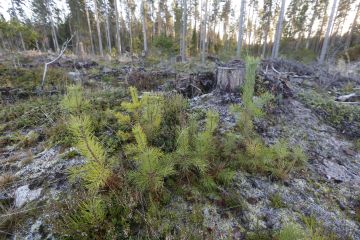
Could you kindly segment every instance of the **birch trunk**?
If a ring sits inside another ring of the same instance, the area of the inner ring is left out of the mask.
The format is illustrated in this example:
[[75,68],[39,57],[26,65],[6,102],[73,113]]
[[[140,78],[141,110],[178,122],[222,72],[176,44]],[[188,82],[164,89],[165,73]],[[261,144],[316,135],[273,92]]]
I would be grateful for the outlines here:
[[54,22],[52,16],[51,9],[49,4],[49,0],[46,0],[46,5],[48,13],[48,18],[49,16],[51,27],[51,31],[54,47],[56,52],[59,52],[59,47],[56,31],[54,24]]
[[93,40],[93,36],[92,32],[90,19],[89,14],[88,8],[85,0],[84,4],[85,2],[85,9],[87,21],[89,33],[91,46],[92,54],[95,55],[95,52]]
[[353,33],[356,27],[358,18],[359,18],[360,12],[360,3],[357,8],[356,14],[354,18],[353,22],[349,31],[348,34],[345,45],[345,49],[348,49],[350,47]]
[[132,59],[133,51],[133,46],[132,31],[132,14],[131,9],[128,13],[129,30],[130,44],[130,53]]
[[103,52],[102,39],[100,25],[98,14],[97,1],[98,0],[94,0],[94,11],[96,24],[98,39],[99,51],[102,58],[104,56]]
[[328,23],[327,30],[324,39],[323,45],[322,47],[320,56],[319,61],[320,64],[324,63],[325,58],[326,56],[327,50],[329,43],[330,33],[331,33],[334,20],[337,7],[337,0],[334,0],[330,16]]
[[143,39],[144,51],[144,55],[146,56],[148,52],[147,40],[146,23],[146,19],[145,4],[145,0],[142,0],[142,8],[141,6],[142,12],[142,25]]
[[282,0],[280,13],[278,22],[276,31],[274,43],[272,51],[272,58],[277,58],[278,56],[279,51],[280,43],[282,32],[283,23],[285,12],[285,0]]
[[187,23],[187,0],[183,0],[182,13],[182,31],[180,41],[180,54],[183,62],[186,61],[186,41]]
[[202,20],[201,37],[200,45],[201,49],[201,62],[204,63],[205,63],[205,56],[206,44],[207,20],[207,12],[208,0],[206,0],[202,2],[202,10],[204,13],[203,19]]
[[121,41],[120,28],[120,24],[119,20],[120,20],[119,16],[118,1],[116,0],[114,0],[115,11],[116,23],[116,43],[118,54],[121,54]]
[[245,8],[246,0],[241,0],[240,14],[239,25],[238,43],[237,44],[237,57],[240,57],[242,45],[244,32]]
[[156,34],[156,29],[155,25],[156,21],[155,11],[154,0],[151,3],[151,8],[152,24],[152,40]]

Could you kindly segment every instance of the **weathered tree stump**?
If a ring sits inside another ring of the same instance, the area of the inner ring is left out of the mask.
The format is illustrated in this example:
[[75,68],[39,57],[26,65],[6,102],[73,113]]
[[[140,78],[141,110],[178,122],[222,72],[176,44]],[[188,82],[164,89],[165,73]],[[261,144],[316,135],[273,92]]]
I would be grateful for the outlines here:
[[217,87],[221,90],[229,92],[233,92],[238,91],[241,86],[243,85],[245,76],[245,64],[243,61],[239,60],[235,60],[228,62],[226,65],[217,67],[217,77],[216,75],[217,83]]

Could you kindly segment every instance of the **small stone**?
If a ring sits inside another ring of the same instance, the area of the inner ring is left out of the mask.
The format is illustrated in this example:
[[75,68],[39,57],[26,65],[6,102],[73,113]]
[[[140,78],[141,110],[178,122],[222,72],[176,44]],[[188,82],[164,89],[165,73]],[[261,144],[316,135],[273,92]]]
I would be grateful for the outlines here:
[[342,211],[345,211],[346,209],[346,207],[342,201],[338,200],[337,200],[339,207]]
[[68,72],[68,74],[67,74],[69,79],[73,81],[77,81],[80,80],[81,76],[81,73],[79,72]]
[[102,73],[105,74],[107,74],[112,72],[112,69],[108,68],[109,67],[105,67],[102,69]]
[[25,205],[25,204],[34,200],[40,197],[42,190],[42,188],[39,188],[35,190],[31,190],[29,189],[29,185],[24,185],[26,186],[19,187],[15,192],[15,206],[17,207],[21,207]]
[[348,148],[346,148],[342,151],[344,151],[344,153],[350,156],[356,156],[357,152]]

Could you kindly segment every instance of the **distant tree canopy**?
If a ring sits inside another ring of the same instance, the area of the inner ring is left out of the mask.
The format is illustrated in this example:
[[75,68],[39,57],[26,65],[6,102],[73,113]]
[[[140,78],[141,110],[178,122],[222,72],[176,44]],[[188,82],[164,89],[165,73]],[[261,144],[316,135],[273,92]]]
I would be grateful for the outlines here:
[[[0,47],[4,50],[19,51],[31,49],[59,51],[61,44],[74,35],[70,48],[75,53],[82,51],[97,55],[130,53],[157,55],[160,51],[162,56],[173,56],[180,55],[184,61],[188,57],[215,55],[225,58],[235,56],[237,47],[239,53],[257,55],[265,57],[287,56],[302,59],[304,54],[307,60],[316,60],[323,48],[328,58],[360,44],[359,20],[360,0],[263,0],[237,0],[169,0],[66,0],[67,11],[54,0],[12,0],[8,12],[11,19],[0,18]],[[24,10],[28,6],[32,15],[27,17]],[[332,19],[330,9],[334,9]]]

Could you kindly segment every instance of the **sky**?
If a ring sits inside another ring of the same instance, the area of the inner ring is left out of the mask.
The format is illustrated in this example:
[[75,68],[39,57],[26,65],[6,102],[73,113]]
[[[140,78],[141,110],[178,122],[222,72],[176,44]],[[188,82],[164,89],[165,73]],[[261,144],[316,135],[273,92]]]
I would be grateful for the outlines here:
[[[9,15],[7,11],[11,6],[11,0],[0,0],[0,14],[1,14],[7,19],[9,19]],[[349,14],[345,24],[346,27],[343,29],[343,34],[347,31],[351,24],[354,18],[356,9],[354,7]],[[239,18],[240,6],[240,0],[232,0],[232,9],[234,10],[235,14],[234,18],[237,19]],[[61,9],[65,9],[65,11],[67,11],[66,0],[53,0],[59,5],[57,6]],[[31,17],[31,12],[29,4],[30,1],[24,1],[28,4],[24,7],[25,13],[28,17]],[[329,8],[328,11],[328,15],[330,12],[331,8],[333,1],[334,0],[330,0]],[[135,2],[139,2],[135,5],[140,6],[141,0],[135,0]],[[286,0],[286,5],[287,5],[292,1],[297,1],[295,0]],[[261,7],[263,3],[263,0],[259,0],[259,6]],[[199,0],[200,4],[198,5],[200,5],[202,0]],[[169,0],[170,3],[173,0]]]

